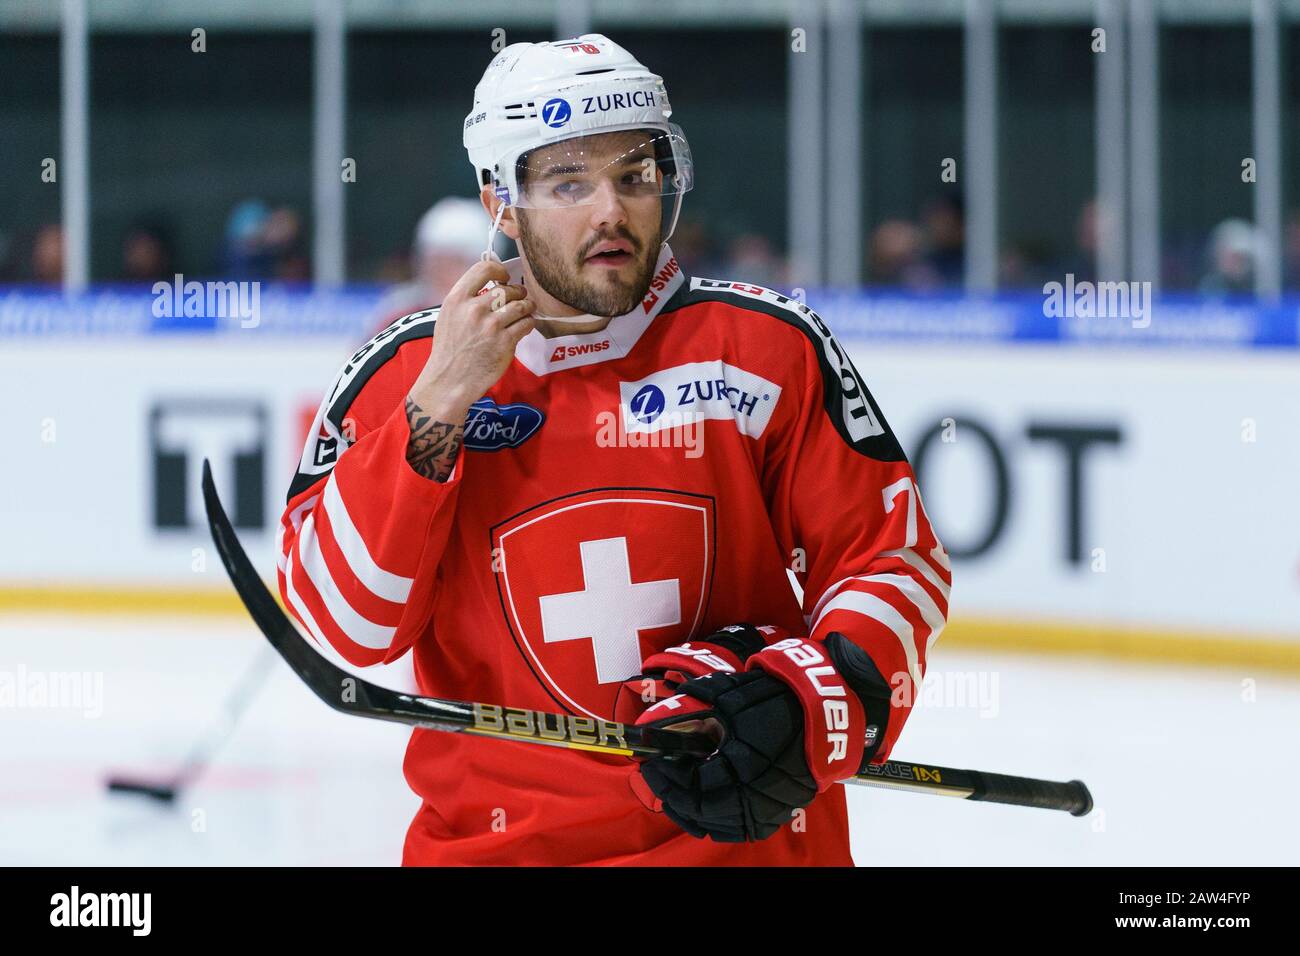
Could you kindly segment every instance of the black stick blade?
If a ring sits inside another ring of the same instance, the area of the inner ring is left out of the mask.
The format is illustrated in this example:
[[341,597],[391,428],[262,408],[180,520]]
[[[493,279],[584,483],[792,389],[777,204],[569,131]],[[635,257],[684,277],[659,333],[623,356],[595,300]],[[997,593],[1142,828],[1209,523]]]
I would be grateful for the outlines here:
[[176,787],[169,785],[155,784],[115,777],[107,780],[107,788],[109,792],[138,795],[148,797],[164,803],[173,803],[178,795]]
[[[261,579],[241,545],[216,491],[209,462],[205,458],[202,476],[202,491],[211,533],[218,552],[237,593],[259,629],[281,656],[321,700],[334,709],[387,719],[397,719],[387,713],[404,696],[351,675],[314,650],[300,634]],[[430,719],[432,714],[419,715]]]

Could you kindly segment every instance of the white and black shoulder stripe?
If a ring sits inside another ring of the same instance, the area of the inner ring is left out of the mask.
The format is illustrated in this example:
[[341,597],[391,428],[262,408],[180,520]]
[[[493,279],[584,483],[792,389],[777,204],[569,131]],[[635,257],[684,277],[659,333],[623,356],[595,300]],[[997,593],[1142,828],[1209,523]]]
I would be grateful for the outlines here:
[[771,289],[746,283],[691,276],[689,285],[682,288],[665,307],[665,311],[708,301],[720,301],[773,317],[799,330],[811,343],[821,371],[826,412],[837,432],[856,452],[881,461],[903,461],[906,456],[853,363],[822,318],[804,303]]
[[403,316],[378,333],[351,356],[341,371],[326,400],[326,418],[340,429],[350,406],[366,383],[376,371],[394,356],[401,345],[412,340],[432,336],[440,306]]
[[347,421],[349,409],[364,386],[382,366],[394,356],[402,345],[415,339],[432,336],[439,308],[404,315],[377,334],[351,356],[342,368],[329,392],[319,407],[287,496],[289,500],[309,488],[332,469],[339,456],[355,439],[355,431]]

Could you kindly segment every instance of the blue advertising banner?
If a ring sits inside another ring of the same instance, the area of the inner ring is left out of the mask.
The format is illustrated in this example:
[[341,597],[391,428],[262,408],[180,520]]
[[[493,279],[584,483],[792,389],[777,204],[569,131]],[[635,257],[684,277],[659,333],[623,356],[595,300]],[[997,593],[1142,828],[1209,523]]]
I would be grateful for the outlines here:
[[[939,343],[1055,343],[1063,345],[1166,347],[1210,349],[1300,348],[1300,295],[1265,304],[1246,298],[1208,299],[1193,295],[1134,296],[1110,294],[1101,283],[1092,293],[1068,283],[1052,290],[973,297],[957,293],[913,294],[890,291],[813,290],[805,297],[841,339]],[[161,283],[156,287],[100,286],[70,297],[58,290],[29,287],[0,287],[0,337],[189,334],[327,335],[363,339],[373,330],[384,290],[376,286],[352,286],[337,291],[264,283],[218,282]]]

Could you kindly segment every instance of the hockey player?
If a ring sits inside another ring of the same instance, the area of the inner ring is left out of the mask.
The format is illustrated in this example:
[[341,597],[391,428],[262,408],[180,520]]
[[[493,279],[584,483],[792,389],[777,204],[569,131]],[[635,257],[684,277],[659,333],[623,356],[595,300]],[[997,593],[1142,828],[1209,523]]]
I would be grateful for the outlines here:
[[[720,745],[709,758],[630,759],[415,729],[405,758],[406,779],[424,801],[407,832],[405,864],[851,865],[844,787],[833,785],[867,761],[883,762],[900,734],[948,608],[949,561],[924,512],[909,464],[857,371],[818,314],[765,287],[685,276],[667,243],[694,173],[684,133],[673,122],[664,83],[606,36],[588,34],[568,41],[510,44],[490,62],[463,130],[488,222],[519,243],[522,256],[504,263],[489,256],[466,271],[438,308],[400,318],[349,359],[321,406],[281,519],[280,586],[286,604],[308,632],[358,666],[391,661],[411,649],[421,693],[712,733]],[[803,588],[802,607],[789,583],[790,570]]]

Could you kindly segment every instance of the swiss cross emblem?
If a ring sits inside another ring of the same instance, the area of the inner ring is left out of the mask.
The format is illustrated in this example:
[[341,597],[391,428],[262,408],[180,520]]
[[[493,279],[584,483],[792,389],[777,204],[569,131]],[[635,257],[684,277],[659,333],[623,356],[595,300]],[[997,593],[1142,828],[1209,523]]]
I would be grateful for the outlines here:
[[708,604],[715,555],[715,520],[713,498],[665,490],[616,488],[589,491],[550,501],[513,517],[492,529],[492,545],[498,561],[496,578],[502,604],[513,638],[534,674],[560,706],[573,713],[609,718],[619,683],[639,673],[643,658],[696,634]]

